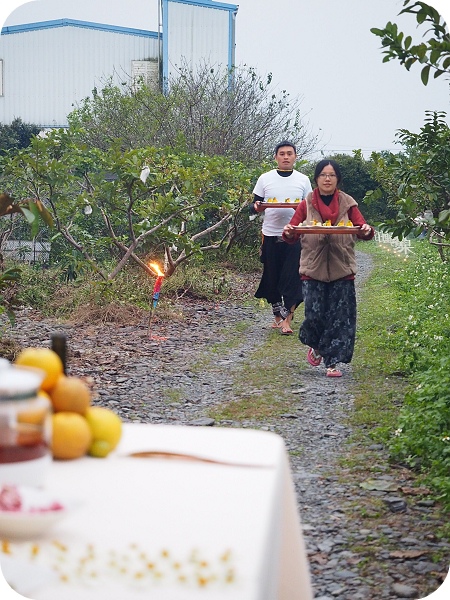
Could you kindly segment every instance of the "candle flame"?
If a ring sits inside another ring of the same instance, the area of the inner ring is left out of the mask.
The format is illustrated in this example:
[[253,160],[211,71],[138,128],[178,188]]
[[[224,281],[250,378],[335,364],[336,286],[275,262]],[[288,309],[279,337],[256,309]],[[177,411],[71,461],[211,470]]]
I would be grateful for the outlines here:
[[158,275],[156,276],[162,277],[164,276],[164,272],[162,271],[157,263],[156,263],[153,262],[148,264],[149,268],[150,268]]

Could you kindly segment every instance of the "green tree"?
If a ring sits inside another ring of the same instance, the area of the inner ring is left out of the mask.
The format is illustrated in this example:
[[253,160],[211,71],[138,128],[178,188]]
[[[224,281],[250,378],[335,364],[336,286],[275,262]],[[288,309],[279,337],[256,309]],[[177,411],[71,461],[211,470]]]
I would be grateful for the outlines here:
[[237,161],[256,162],[273,155],[273,149],[280,140],[288,138],[297,143],[299,157],[305,157],[313,151],[317,144],[317,137],[311,134],[301,114],[299,98],[291,98],[285,89],[278,93],[274,90],[271,73],[264,79],[251,68],[236,68],[231,72],[215,68],[203,62],[194,71],[183,65],[169,83],[167,92],[163,93],[143,84],[137,87],[124,84],[121,90],[108,81],[101,91],[94,90],[92,96],[87,98],[68,117],[69,123],[84,130],[84,140],[91,146],[105,150],[116,140],[120,139],[122,150],[150,146],[184,151],[192,153],[225,156]]
[[384,229],[401,238],[411,233],[418,234],[426,230],[430,242],[438,248],[441,258],[445,260],[445,249],[450,246],[450,130],[444,118],[445,113],[427,113],[425,124],[417,134],[404,130],[399,131],[398,136],[405,150],[397,155],[372,155],[374,166],[374,176],[388,193],[390,200],[396,208],[395,218],[387,220],[383,225]]
[[37,125],[24,123],[20,118],[15,118],[10,125],[0,124],[0,154],[3,154],[11,150],[15,151],[28,146],[32,137],[38,134],[40,129]]
[[[40,201],[31,200],[21,201],[17,202],[7,194],[1,192],[0,197],[0,217],[2,217],[2,221],[7,220],[11,223],[16,215],[24,217],[31,227],[32,235],[35,236],[39,228],[39,220],[42,219],[45,224],[51,227],[53,223],[50,213],[46,209]],[[14,267],[4,269],[3,255],[1,251],[3,242],[8,238],[8,232],[12,230],[12,226],[4,228],[0,228],[0,314],[6,312],[11,322],[14,322],[14,316],[13,309],[15,297],[16,285],[20,278],[20,268]]]
[[413,44],[412,37],[401,32],[395,23],[388,22],[384,29],[372,28],[371,32],[381,38],[384,57],[383,62],[387,62],[396,59],[409,71],[414,64],[421,64],[421,79],[424,85],[428,84],[431,71],[435,78],[444,75],[448,76],[450,72],[450,36],[445,23],[438,12],[431,6],[423,2],[418,2],[414,0],[404,0],[403,9],[399,14],[414,14],[418,25],[428,26],[422,37],[431,33],[431,37],[417,44]]
[[[430,242],[437,246],[442,259],[445,260],[445,250],[450,244],[450,143],[449,128],[445,121],[445,113],[427,112],[424,125],[419,133],[415,134],[405,129],[399,130],[397,136],[406,151],[394,156],[373,154],[375,178],[389,191],[389,200],[398,208],[395,219],[386,220],[384,227],[394,235],[401,237],[413,232],[427,231]],[[389,22],[384,29],[372,28],[372,32],[381,38],[385,62],[396,59],[408,70],[416,63],[422,65],[421,78],[423,84],[428,85],[430,73],[434,72],[434,78],[450,74],[450,36],[444,22],[437,11],[426,3],[409,0],[404,0],[403,9],[399,14],[414,14],[418,25],[429,26],[422,37],[432,33],[429,38],[418,44],[413,44],[411,36],[405,36],[403,32],[399,32],[397,25]],[[372,199],[380,193],[376,191],[371,193]]]
[[[123,151],[117,142],[105,151],[87,146],[77,129],[51,131],[46,138],[33,138],[29,147],[20,151],[16,156],[3,158],[3,182],[17,197],[31,196],[46,206],[53,217],[59,240],[63,240],[66,247],[74,250],[104,280],[113,279],[130,259],[150,274],[155,274],[145,261],[150,252],[164,255],[167,276],[194,254],[217,249],[230,243],[240,232],[239,214],[247,204],[253,172],[242,164],[220,157],[201,156],[150,147]],[[108,253],[114,264],[106,265],[105,257]]]

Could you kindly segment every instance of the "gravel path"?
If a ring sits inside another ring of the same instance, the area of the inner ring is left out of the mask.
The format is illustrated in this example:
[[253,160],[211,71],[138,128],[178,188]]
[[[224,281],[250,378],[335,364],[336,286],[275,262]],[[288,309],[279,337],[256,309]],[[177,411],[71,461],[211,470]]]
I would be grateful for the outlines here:
[[[131,326],[103,325],[78,326],[55,324],[28,310],[19,311],[16,327],[10,336],[24,347],[48,345],[52,333],[65,330],[69,341],[69,372],[88,378],[95,393],[94,404],[111,407],[126,421],[208,426],[248,427],[273,431],[283,437],[289,454],[317,600],[379,600],[405,598],[423,598],[439,587],[448,570],[450,545],[435,536],[441,518],[433,503],[416,494],[409,471],[389,467],[384,447],[374,444],[363,449],[353,446],[347,439],[352,432],[347,420],[353,406],[351,366],[343,366],[344,377],[338,380],[326,379],[323,367],[314,368],[305,363],[306,352],[295,335],[288,338],[294,352],[286,367],[286,384],[296,402],[291,413],[261,421],[214,421],[209,415],[212,408],[234,398],[233,382],[247,356],[258,348],[264,337],[279,334],[270,328],[271,316],[268,310],[260,311],[247,307],[206,303],[178,306],[184,317],[166,324],[155,322],[149,339],[147,322]],[[237,344],[210,360],[214,345],[223,340],[244,321],[248,327]],[[358,288],[371,272],[371,258],[358,252]],[[369,477],[371,490],[359,487]],[[203,369],[198,369],[198,363],[206,358]],[[341,457],[352,457],[342,463]]]

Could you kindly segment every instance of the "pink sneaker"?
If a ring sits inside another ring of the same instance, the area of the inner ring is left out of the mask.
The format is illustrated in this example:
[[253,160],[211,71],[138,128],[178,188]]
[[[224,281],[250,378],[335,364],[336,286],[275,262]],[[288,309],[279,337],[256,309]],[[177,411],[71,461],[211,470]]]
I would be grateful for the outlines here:
[[313,348],[309,348],[307,355],[307,360],[309,364],[315,367],[320,365],[322,358]]

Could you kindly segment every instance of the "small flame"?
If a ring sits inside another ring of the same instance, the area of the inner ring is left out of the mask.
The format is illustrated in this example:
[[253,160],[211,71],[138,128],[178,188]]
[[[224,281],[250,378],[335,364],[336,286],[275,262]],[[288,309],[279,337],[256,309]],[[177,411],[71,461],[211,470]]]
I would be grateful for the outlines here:
[[164,272],[162,271],[157,263],[149,263],[148,265],[157,275],[158,276],[164,276]]

